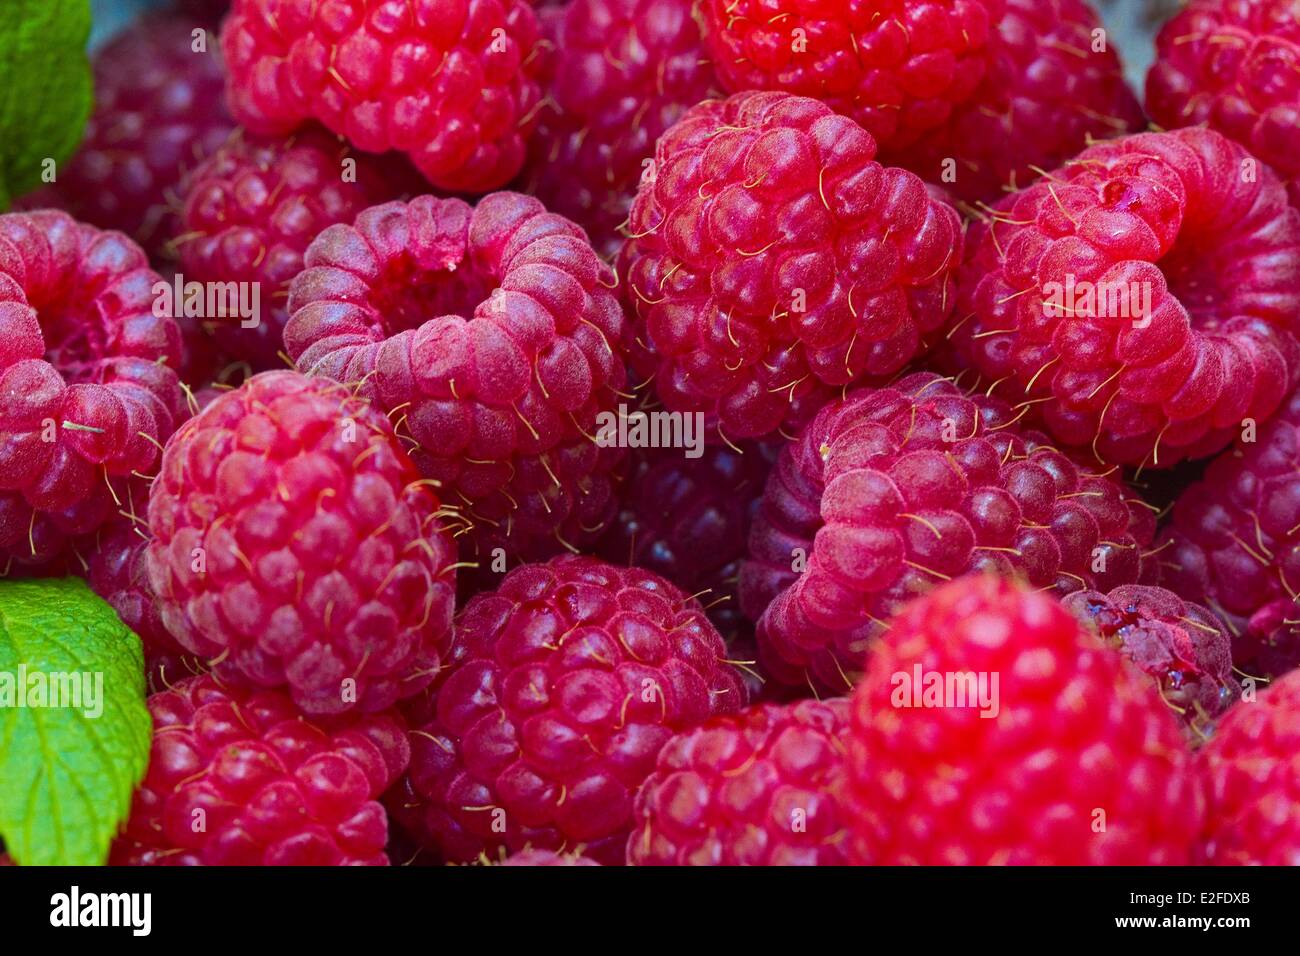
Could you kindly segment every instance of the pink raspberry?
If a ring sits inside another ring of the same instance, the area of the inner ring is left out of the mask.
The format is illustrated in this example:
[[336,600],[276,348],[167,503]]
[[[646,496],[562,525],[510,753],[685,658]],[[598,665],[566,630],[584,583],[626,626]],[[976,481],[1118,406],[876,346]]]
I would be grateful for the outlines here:
[[949,334],[960,355],[988,380],[1027,397],[1052,434],[1065,445],[1088,446],[1105,462],[1166,467],[1182,459],[1205,456],[1223,447],[1246,418],[1264,421],[1300,376],[1300,347],[1296,340],[1300,302],[1296,264],[1300,241],[1300,213],[1290,207],[1280,180],[1237,145],[1208,129],[1138,135],[1095,145],[1048,177],[1003,201],[987,225],[972,235],[959,286],[958,320]]
[[623,242],[618,229],[627,219],[633,196],[654,151],[655,141],[694,104],[718,93],[718,86],[690,0],[575,0],[563,7],[544,8],[539,14],[548,37],[554,46],[544,87],[547,96],[530,149],[524,176],[528,192],[537,195],[549,208],[584,226],[598,251],[612,259]]
[[854,694],[848,743],[849,780],[856,812],[849,816],[857,862],[882,865],[1187,865],[1204,816],[1204,802],[1181,729],[1148,680],[1115,652],[1103,646],[1051,598],[992,575],[977,575],[947,585],[908,605],[870,655],[867,673]]
[[[185,281],[207,283],[245,282],[258,283],[260,314],[255,328],[243,328],[241,316],[204,316],[203,324],[227,355],[248,361],[256,370],[283,367],[283,327],[287,320],[288,283],[302,270],[304,251],[322,230],[335,223],[350,223],[364,208],[395,197],[376,158],[352,154],[346,143],[316,128],[309,127],[286,138],[259,137],[238,133],[187,176],[183,189],[181,228],[176,242]],[[344,162],[354,163],[345,182]]]
[[40,563],[56,557],[70,537],[92,532],[125,506],[142,480],[156,470],[160,450],[182,412],[182,394],[175,370],[180,364],[180,331],[171,317],[155,315],[153,286],[159,281],[142,250],[122,233],[100,231],[55,210],[0,215],[0,472],[0,562]]
[[886,148],[906,147],[923,133],[947,122],[955,106],[972,97],[988,69],[995,27],[1004,12],[1005,0],[877,0],[868,4],[822,0],[705,0],[706,35],[720,76],[730,91],[775,89],[820,99],[865,127]]
[[1071,158],[1092,141],[1137,131],[1145,126],[1141,108],[1125,81],[1119,59],[1104,33],[1105,47],[1096,49],[1100,20],[1084,0],[1006,0],[1007,11],[989,42],[989,66],[982,82],[968,101],[955,108],[947,121],[904,150],[884,151],[888,163],[910,169],[926,179],[943,183],[966,202],[995,201],[1006,191],[1031,184],[1043,170],[1055,168]]
[[686,458],[683,449],[661,449],[638,454],[622,494],[619,513],[597,548],[599,555],[614,563],[638,566],[657,573],[701,600],[714,623],[728,640],[742,629],[736,592],[740,561],[744,557],[749,530],[777,449],[751,442],[738,451],[724,446],[705,446],[699,459]]
[[786,706],[762,704],[733,715],[714,718],[671,739],[659,753],[655,772],[642,784],[635,801],[636,825],[627,843],[628,862],[635,865],[842,865],[848,862],[844,738],[848,729],[848,700],[840,698],[823,701],[804,700]]
[[180,428],[169,443],[149,500],[150,545],[145,560],[166,628],[189,652],[213,659],[218,676],[266,687],[286,687],[298,706],[310,714],[379,710],[426,687],[434,678],[450,627],[454,597],[455,546],[442,527],[438,502],[401,448],[386,418],[341,385],[285,371],[264,373],[218,399]]
[[1208,804],[1206,825],[1201,855],[1203,861],[1214,865],[1300,866],[1300,670],[1293,670],[1255,699],[1242,702],[1224,719],[1199,755]]
[[875,163],[875,142],[862,128],[818,101],[781,93],[741,93],[726,100],[699,103],[657,142],[653,177],[640,188],[630,215],[629,239],[619,260],[625,299],[636,328],[635,363],[669,411],[703,411],[724,438],[767,436],[786,423],[794,426],[845,385],[865,377],[892,374],[925,348],[927,338],[946,322],[956,298],[951,276],[961,258],[960,220],[949,205],[932,200],[916,175]]
[[1211,463],[1201,480],[1193,483],[1177,498],[1170,523],[1162,533],[1159,546],[1163,582],[1187,599],[1204,604],[1222,616],[1233,634],[1233,662],[1243,674],[1259,678],[1277,677],[1300,664],[1300,560],[1300,395],[1297,391],[1287,400],[1275,419]]
[[1157,39],[1157,59],[1147,77],[1146,96],[1148,110],[1155,121],[1168,128],[1207,125],[1244,146],[1273,167],[1288,187],[1293,202],[1300,201],[1300,84],[1300,14],[1291,0],[1191,0],[1190,4],[1164,26]]
[[623,452],[596,444],[597,415],[614,408],[625,385],[624,318],[612,290],[615,276],[591,248],[581,230],[531,198],[503,191],[484,198],[473,209],[461,200],[426,197],[369,208],[352,225],[327,228],[305,253],[306,268],[292,283],[284,342],[300,369],[344,381],[388,410],[424,474],[442,483],[442,500],[461,511],[460,533],[468,532],[479,556],[496,546],[507,548],[511,563],[591,543],[605,529],[616,507],[611,478]]
[[1016,430],[1019,415],[1002,401],[967,394],[932,373],[916,373],[887,388],[858,390],[822,409],[795,442],[782,449],[755,521],[741,578],[741,610],[757,621],[761,659],[775,680],[789,684],[815,683],[840,691],[850,688],[871,642],[887,630],[887,621],[912,597],[950,579],[983,570],[1025,577],[1031,585],[1063,595],[1079,589],[1105,590],[1156,576],[1156,559],[1145,549],[1155,535],[1154,515],[1112,475],[1089,470],[1053,448],[1037,432]]
[[472,598],[458,621],[450,662],[433,698],[417,699],[410,707],[412,764],[402,789],[390,798],[390,807],[408,831],[452,861],[470,861],[486,851],[583,847],[600,864],[621,864],[632,823],[632,795],[653,769],[658,749],[676,732],[744,706],[744,689],[737,674],[725,662],[724,642],[696,601],[647,570],[617,568],[588,557],[565,556],[510,571],[496,592]]
[[387,818],[377,798],[405,769],[410,756],[403,723],[393,715],[370,715],[348,725],[306,721],[284,694],[265,690],[240,690],[205,676],[187,679],[148,699],[155,728],[148,774],[137,791],[126,831],[114,845],[110,862],[115,865],[386,865]]
[[229,66],[228,95],[235,118],[255,133],[283,136],[313,118],[364,151],[402,150],[432,184],[451,191],[484,192],[502,186],[520,170],[539,103],[539,30],[535,13],[527,0],[434,0],[417,4],[375,0],[348,3],[313,0],[237,0],[222,25],[221,46]]
[[79,149],[66,166],[58,170],[56,185],[39,190],[20,204],[27,209],[55,205],[83,221],[132,235],[154,258],[164,258],[167,242],[177,233],[173,195],[187,169],[221,145],[234,126],[223,100],[224,75],[217,52],[215,35],[205,35],[206,49],[196,52],[193,31],[207,26],[208,21],[170,13],[146,13],[96,53],[94,60],[94,107]]
[[1214,721],[1234,703],[1235,682],[1232,674],[1231,641],[1226,627],[1215,614],[1203,607],[1183,601],[1176,593],[1160,587],[1129,585],[1112,589],[1107,595],[1096,591],[1078,591],[1065,598],[1062,604],[1082,622],[1092,628],[1107,643],[1123,653],[1155,682],[1165,703],[1182,718],[1198,738],[1206,736]]

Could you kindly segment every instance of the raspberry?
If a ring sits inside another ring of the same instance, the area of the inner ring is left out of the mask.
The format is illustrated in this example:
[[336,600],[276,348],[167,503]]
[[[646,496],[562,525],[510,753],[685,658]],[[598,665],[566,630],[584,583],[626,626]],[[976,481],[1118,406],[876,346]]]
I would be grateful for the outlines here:
[[1242,673],[1259,678],[1275,677],[1300,664],[1300,545],[1300,392],[1291,395],[1275,419],[1211,463],[1202,480],[1189,485],[1178,499],[1159,545],[1163,582],[1189,600],[1207,605],[1226,621],[1233,635],[1233,662]]
[[222,25],[221,46],[229,66],[228,97],[236,119],[255,133],[284,136],[309,119],[316,119],[360,149],[371,152],[404,151],[431,184],[450,191],[484,192],[502,186],[520,170],[539,101],[539,30],[535,12],[525,0],[445,0],[416,4],[371,0],[351,3],[283,2],[279,0],[237,0]]
[[1088,142],[1140,130],[1145,124],[1141,108],[1124,80],[1120,59],[1109,44],[1097,51],[1095,32],[1102,27],[1096,13],[1082,0],[1006,0],[1008,10],[998,23],[996,36],[990,41],[990,64],[984,79],[969,101],[955,108],[949,120],[906,149],[886,152],[887,162],[910,169],[926,179],[944,183],[962,199],[972,203],[999,199],[1003,192],[1030,184],[1042,170],[1054,168],[1076,155]]
[[164,258],[166,243],[177,233],[173,196],[186,168],[217,148],[234,128],[222,98],[224,75],[215,48],[195,52],[193,31],[205,27],[205,22],[188,16],[154,12],[141,17],[98,51],[94,59],[94,108],[78,151],[58,175],[57,184],[25,198],[22,207],[58,206],[84,222],[130,234],[155,258]]
[[988,225],[972,236],[960,283],[959,321],[949,333],[961,356],[991,381],[1011,380],[1030,400],[1054,436],[1065,445],[1088,446],[1105,462],[1166,467],[1184,458],[1205,456],[1223,447],[1244,419],[1265,420],[1297,381],[1300,365],[1297,331],[1300,218],[1273,172],[1254,168],[1244,149],[1210,130],[1190,129],[1140,135],[1096,145],[1040,182],[1004,200]]
[[671,739],[659,753],[656,769],[639,790],[635,804],[637,823],[628,841],[628,862],[637,865],[845,865],[848,816],[844,801],[845,767],[843,738],[848,728],[848,700],[834,699],[823,702],[807,700],[788,705],[758,705],[738,714],[714,718]]
[[1289,673],[1255,700],[1241,703],[1221,722],[1214,736],[1199,754],[1208,804],[1205,837],[1201,852],[1204,862],[1221,865],[1300,865],[1300,669]]
[[564,7],[546,8],[539,13],[546,34],[556,48],[550,57],[553,76],[546,77],[547,108],[542,109],[525,171],[526,192],[537,195],[549,208],[584,226],[598,251],[611,259],[623,242],[618,229],[625,222],[645,166],[653,155],[655,141],[695,103],[718,94],[718,85],[689,0],[575,0]]
[[[184,186],[181,232],[176,243],[185,280],[207,283],[242,282],[258,283],[260,312],[256,328],[243,328],[241,317],[206,317],[205,325],[225,352],[260,369],[281,367],[289,282],[302,270],[304,251],[323,229],[335,223],[350,223],[364,208],[394,197],[375,158],[351,155],[347,145],[319,129],[310,127],[286,139],[235,135],[188,176]],[[355,178],[344,179],[344,161],[354,162]]]
[[870,642],[907,600],[941,582],[982,569],[1025,576],[1030,584],[1063,595],[1079,589],[1103,590],[1156,577],[1156,559],[1144,550],[1155,534],[1154,515],[1113,476],[1092,472],[1051,447],[1040,433],[1015,430],[1019,415],[1002,401],[965,395],[953,384],[930,373],[915,373],[889,388],[858,390],[822,409],[796,441],[782,449],[756,517],[741,578],[741,607],[757,624],[761,658],[774,679],[791,685],[814,681],[840,691],[850,687]]
[[686,458],[681,449],[663,449],[638,455],[633,472],[622,494],[619,514],[596,549],[600,556],[612,562],[638,566],[663,576],[689,594],[699,597],[720,631],[728,639],[741,629],[735,593],[740,561],[744,557],[748,534],[776,449],[749,442],[739,451],[723,446],[705,446],[699,459]]
[[145,253],[125,236],[76,222],[65,213],[49,210],[0,216],[0,458],[0,561],[38,564],[56,557],[72,536],[91,533],[126,505],[142,477],[156,470],[160,449],[182,411],[182,394],[175,370],[180,364],[180,332],[172,318],[155,316],[153,287],[160,277],[149,269]]
[[1183,717],[1195,734],[1202,737],[1214,720],[1223,714],[1234,701],[1230,636],[1222,621],[1202,606],[1185,602],[1175,593],[1160,587],[1133,585],[1117,587],[1106,594],[1094,591],[1075,592],[1064,599],[1064,607],[1095,630],[1109,645],[1119,650],[1155,681],[1164,702]]
[[1206,125],[1245,146],[1253,154],[1271,165],[1286,183],[1293,202],[1300,202],[1300,84],[1294,77],[1300,66],[1300,17],[1292,0],[1253,0],[1249,3],[1220,0],[1195,0],[1164,26],[1157,38],[1157,58],[1146,80],[1147,107],[1154,120],[1167,128]]
[[1162,865],[1187,863],[1205,811],[1192,760],[1177,723],[1144,676],[1100,642],[1049,597],[992,576],[977,575],[945,586],[909,605],[868,658],[868,672],[853,698],[848,746],[849,781],[857,812],[850,816],[857,862],[885,865]]
[[117,865],[386,865],[387,819],[377,798],[405,768],[410,756],[401,719],[390,715],[370,715],[356,722],[338,726],[305,720],[284,694],[265,690],[238,690],[205,676],[187,679],[148,699],[155,730],[148,773],[137,791],[127,828],[114,846],[110,862]]
[[386,418],[339,385],[286,371],[264,373],[219,398],[180,428],[168,444],[148,502],[152,541],[145,559],[166,627],[189,652],[213,658],[217,675],[267,687],[287,686],[297,706],[312,714],[381,709],[428,686],[439,666],[440,651],[449,632],[454,596],[454,546],[440,525],[439,504],[400,447]]
[[625,383],[623,315],[611,289],[616,281],[578,228],[531,198],[503,191],[484,198],[473,209],[460,200],[425,197],[366,209],[352,226],[333,225],[318,237],[305,254],[306,269],[292,283],[284,342],[300,369],[348,383],[390,411],[423,473],[443,483],[443,500],[462,511],[462,528],[480,551],[507,546],[512,559],[523,560],[589,544],[605,529],[616,507],[611,476],[624,457],[619,449],[596,445],[597,414],[614,406]]
[[950,278],[960,259],[961,228],[953,208],[930,198],[923,183],[913,174],[874,163],[875,141],[855,123],[813,100],[781,93],[746,93],[697,105],[657,142],[653,179],[643,184],[634,202],[620,270],[625,277],[625,300],[636,324],[638,372],[654,379],[657,395],[671,411],[704,411],[724,438],[760,437],[801,419],[845,385],[863,377],[893,374],[924,348],[926,336],[944,324],[955,299]]
[[635,789],[652,772],[657,752],[673,733],[745,705],[741,679],[726,663],[723,641],[696,601],[647,570],[618,568],[590,558],[565,555],[544,564],[524,565],[507,574],[497,592],[472,598],[458,621],[450,662],[434,699],[420,698],[409,706],[412,754],[411,771],[389,805],[406,828],[451,861],[471,861],[486,851],[586,847],[585,853],[601,864],[623,864]]
[[722,81],[730,91],[776,89],[823,100],[840,113],[852,117],[888,149],[905,147],[926,131],[946,123],[954,107],[970,98],[986,73],[995,27],[1004,12],[1005,0],[880,0],[870,3],[814,2],[787,0],[706,0],[703,7],[707,25],[706,35]]
[[528,849],[513,854],[502,861],[501,866],[559,866],[563,867],[578,866],[599,866],[600,864],[580,854],[562,854],[547,850]]

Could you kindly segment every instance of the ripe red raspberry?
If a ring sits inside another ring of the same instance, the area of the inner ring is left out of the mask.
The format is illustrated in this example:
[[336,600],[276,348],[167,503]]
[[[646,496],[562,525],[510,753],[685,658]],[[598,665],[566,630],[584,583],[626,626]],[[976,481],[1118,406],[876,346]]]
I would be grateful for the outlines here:
[[992,383],[1010,379],[1007,388],[1025,393],[1054,436],[1065,445],[1088,446],[1105,462],[1166,467],[1184,458],[1205,456],[1223,447],[1247,417],[1260,422],[1270,416],[1300,375],[1300,291],[1295,282],[1300,244],[1300,213],[1288,205],[1284,188],[1272,172],[1256,165],[1242,148],[1210,130],[1188,129],[1165,133],[1142,134],[1096,145],[1040,182],[1004,200],[987,227],[972,235],[960,285],[959,320],[949,334],[960,355]]
[[163,258],[166,243],[175,235],[174,193],[185,171],[221,144],[234,126],[223,100],[224,75],[216,49],[216,35],[204,34],[205,50],[195,51],[194,30],[206,27],[206,21],[169,13],[147,13],[99,50],[94,59],[95,106],[78,151],[64,168],[58,169],[56,185],[40,190],[20,203],[23,207],[58,206],[84,222],[128,233],[155,258]]
[[1202,479],[1190,485],[1177,499],[1169,525],[1162,533],[1159,547],[1163,582],[1187,599],[1204,604],[1222,616],[1233,633],[1233,662],[1242,673],[1262,679],[1277,676],[1300,665],[1300,520],[1300,395],[1298,391],[1289,398],[1275,419],[1210,463]]
[[1211,726],[1235,701],[1230,638],[1226,627],[1216,615],[1201,606],[1183,601],[1176,593],[1160,587],[1129,585],[1112,589],[1107,595],[1096,591],[1075,592],[1064,599],[1063,606],[1100,635],[1111,646],[1119,650],[1155,682],[1165,703],[1182,717],[1195,734],[1204,737]]
[[1102,645],[1051,598],[990,575],[974,575],[917,600],[902,613],[870,655],[867,674],[854,695],[848,741],[849,780],[856,812],[849,816],[857,862],[885,865],[1158,865],[1187,864],[1205,811],[1190,753],[1177,722],[1146,679],[1120,655]]
[[306,268],[292,283],[284,343],[301,370],[351,384],[390,412],[424,474],[443,483],[443,501],[462,512],[461,534],[469,530],[477,552],[504,546],[512,563],[591,543],[605,528],[616,509],[611,476],[623,457],[620,449],[596,445],[597,415],[614,407],[625,384],[624,316],[612,291],[614,274],[594,253],[580,229],[529,197],[503,191],[484,198],[473,209],[461,200],[426,197],[366,209],[352,225],[327,228],[305,253]]
[[544,89],[547,95],[530,148],[524,179],[528,192],[537,195],[548,207],[584,227],[598,251],[611,259],[623,242],[618,228],[627,220],[629,208],[658,138],[695,103],[720,93],[690,0],[576,0],[563,7],[546,8],[539,12],[546,34],[554,45]]
[[548,850],[526,849],[509,856],[501,862],[501,866],[523,866],[527,867],[542,866],[559,866],[563,867],[580,866],[584,867],[593,866],[599,866],[600,864],[578,853],[563,854]]
[[995,26],[1004,12],[1005,0],[880,0],[870,3],[850,3],[822,0],[705,0],[706,34],[720,76],[730,91],[777,89],[823,100],[838,112],[853,117],[887,148],[906,147],[924,132],[946,123],[954,107],[970,98],[986,73]]
[[155,472],[160,450],[182,412],[182,394],[175,370],[180,364],[180,332],[172,318],[155,316],[153,286],[160,280],[137,245],[121,233],[101,231],[54,210],[0,215],[0,459],[0,562],[40,563],[56,556],[72,536],[90,533],[123,508],[142,478]]
[[927,336],[944,324],[956,299],[951,280],[960,258],[962,239],[958,217],[949,205],[932,200],[916,175],[875,163],[875,142],[857,124],[813,100],[781,93],[741,93],[726,100],[701,102],[657,142],[653,179],[642,185],[630,213],[629,239],[620,258],[625,300],[637,328],[637,371],[653,380],[659,399],[672,411],[702,411],[726,438],[760,437],[801,419],[845,385],[863,377],[893,374],[924,348]]
[[1300,14],[1292,0],[1196,0],[1164,26],[1157,39],[1157,59],[1147,77],[1147,108],[1154,120],[1167,128],[1207,125],[1248,148],[1252,154],[1271,164],[1286,183],[1294,203],[1300,199],[1300,84],[1295,77],[1300,67]]
[[352,154],[345,143],[313,126],[287,137],[260,137],[237,133],[187,177],[183,189],[181,225],[176,244],[185,281],[209,283],[242,282],[258,283],[260,312],[257,327],[243,328],[241,316],[204,316],[204,325],[227,355],[250,362],[256,370],[283,367],[283,327],[287,320],[288,283],[302,270],[304,251],[322,230],[336,223],[350,223],[365,208],[395,197],[376,158]]
[[795,442],[782,449],[756,517],[741,578],[741,607],[758,625],[761,660],[774,678],[788,684],[816,683],[841,692],[851,687],[869,643],[908,600],[938,583],[979,570],[1022,575],[1034,586],[1063,594],[1155,579],[1156,559],[1144,550],[1156,532],[1153,513],[1112,475],[1088,470],[1049,445],[1041,434],[1014,428],[1020,415],[1000,400],[968,395],[932,373],[916,373],[887,388],[858,390],[822,409]]
[[696,601],[647,570],[617,568],[588,557],[565,556],[510,571],[496,592],[472,598],[458,622],[449,667],[434,699],[418,698],[410,707],[412,770],[389,805],[408,831],[452,861],[471,861],[485,851],[586,847],[585,853],[604,865],[623,864],[635,790],[652,770],[659,748],[675,733],[745,705],[740,677],[725,662],[724,643]]
[[431,184],[452,191],[482,192],[501,187],[520,170],[539,101],[538,23],[527,0],[435,0],[418,4],[373,0],[349,3],[270,0],[237,0],[222,25],[221,44],[229,69],[227,92],[235,119],[256,133],[283,136],[313,118],[364,151],[404,150]]
[[766,704],[713,720],[673,737],[660,751],[655,771],[638,790],[635,805],[636,825],[627,843],[628,862],[635,865],[844,865],[847,861],[844,737],[848,730],[848,699],[806,700],[783,706]]
[[727,641],[742,629],[735,588],[752,520],[777,448],[752,442],[735,451],[725,446],[705,446],[699,459],[687,458],[682,449],[660,449],[636,455],[632,472],[622,493],[619,513],[596,549],[599,555],[614,563],[638,566],[657,573],[700,600]]
[[150,543],[146,561],[167,629],[191,653],[213,658],[217,675],[268,687],[287,686],[296,704],[310,714],[336,713],[353,707],[375,712],[431,683],[450,627],[454,597],[454,545],[440,525],[439,504],[401,448],[384,416],[340,385],[286,371],[264,373],[218,399],[180,428],[168,444],[149,502]]
[[148,699],[155,732],[147,776],[136,793],[129,823],[112,850],[112,865],[386,865],[387,818],[377,797],[404,771],[410,756],[403,723],[394,715],[369,715],[348,725],[306,721],[285,695],[270,690],[238,690],[207,676],[189,678]]
[[1199,755],[1207,800],[1207,818],[1201,855],[1204,862],[1221,865],[1300,865],[1300,670],[1293,670],[1254,700],[1241,703],[1224,719]]
[[1078,153],[1089,142],[1140,130],[1145,124],[1141,108],[1125,81],[1120,61],[1095,12],[1082,0],[1006,0],[1007,10],[989,44],[989,66],[982,83],[968,101],[955,108],[947,122],[926,134],[906,150],[884,151],[887,163],[908,168],[926,179],[942,183],[967,202],[994,201],[1007,191],[1032,183],[1043,170],[1055,168]]

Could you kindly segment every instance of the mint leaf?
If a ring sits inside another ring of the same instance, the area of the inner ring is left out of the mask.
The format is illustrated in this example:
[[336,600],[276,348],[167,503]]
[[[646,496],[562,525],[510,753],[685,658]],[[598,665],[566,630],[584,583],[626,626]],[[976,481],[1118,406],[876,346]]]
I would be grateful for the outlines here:
[[143,651],[139,640],[118,618],[112,609],[78,579],[0,581],[0,834],[9,853],[22,865],[98,865],[106,862],[109,844],[129,810],[132,792],[146,770],[151,740],[151,721],[144,702]]
[[52,158],[60,167],[79,145],[93,101],[92,73],[85,51],[91,25],[90,0],[1,0],[0,5],[0,211],[14,198],[41,183],[42,163]]

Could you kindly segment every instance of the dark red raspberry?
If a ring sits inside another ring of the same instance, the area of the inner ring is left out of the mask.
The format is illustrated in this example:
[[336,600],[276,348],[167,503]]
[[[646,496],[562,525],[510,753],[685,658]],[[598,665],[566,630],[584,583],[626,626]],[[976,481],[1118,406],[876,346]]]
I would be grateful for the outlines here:
[[639,566],[662,576],[699,599],[727,641],[742,629],[736,592],[740,561],[744,557],[749,530],[777,449],[750,442],[737,451],[724,446],[704,446],[700,458],[687,458],[683,449],[661,449],[634,454],[634,466],[621,496],[620,512],[597,548],[598,554],[611,562]]
[[1289,398],[1275,419],[1211,462],[1202,479],[1186,488],[1175,504],[1171,521],[1159,540],[1163,582],[1187,599],[1204,604],[1223,617],[1233,634],[1233,662],[1243,674],[1261,679],[1278,676],[1300,665],[1300,522],[1300,395],[1298,391]]
[[620,232],[657,139],[693,105],[720,92],[690,0],[575,0],[563,7],[544,8],[539,14],[546,34],[554,46],[543,88],[547,95],[530,148],[524,182],[549,208],[584,226],[598,251],[611,259],[622,243]]
[[1180,726],[1149,682],[1119,654],[1105,647],[1050,597],[990,575],[976,575],[945,586],[909,605],[869,656],[867,674],[854,695],[848,744],[849,777],[856,808],[850,818],[857,862],[884,865],[1163,865],[1188,863],[1204,814],[1204,802]]
[[0,215],[0,438],[0,562],[40,563],[56,557],[70,537],[93,532],[121,508],[156,469],[160,450],[182,413],[182,393],[175,370],[180,366],[180,331],[170,316],[156,316],[154,287],[160,280],[141,249],[124,235],[79,223],[60,211]]
[[782,449],[755,521],[741,578],[741,609],[757,620],[762,663],[776,680],[794,685],[812,681],[840,692],[851,687],[871,641],[885,631],[887,622],[910,598],[943,582],[981,569],[1024,576],[1033,585],[1063,595],[1079,589],[1103,590],[1156,577],[1157,559],[1145,550],[1155,534],[1154,514],[1111,474],[1091,471],[1050,446],[1042,434],[1015,428],[1021,414],[999,400],[969,395],[932,373],[916,373],[889,388],[859,390],[823,408],[795,442]]
[[597,862],[577,853],[563,854],[548,850],[527,849],[509,856],[501,862],[501,866],[524,866],[528,867],[539,866],[560,866],[564,867],[577,866],[600,866]]
[[1293,670],[1256,699],[1245,701],[1229,712],[1199,756],[1208,804],[1204,843],[1201,850],[1202,861],[1216,865],[1300,866],[1300,670]]
[[726,100],[701,102],[657,142],[653,178],[642,184],[630,214],[629,239],[620,259],[625,301],[635,321],[638,347],[633,358],[668,410],[705,412],[724,438],[767,436],[786,422],[795,424],[846,384],[870,376],[893,374],[924,348],[927,337],[946,322],[956,298],[951,279],[961,256],[960,220],[949,205],[932,200],[916,175],[875,163],[875,142],[862,128],[818,101],[781,93],[741,93]]
[[296,704],[310,714],[336,713],[353,708],[374,712],[423,689],[434,678],[450,627],[454,597],[455,546],[442,527],[438,501],[402,450],[386,418],[339,384],[284,371],[264,373],[221,397],[180,428],[168,444],[150,496],[148,571],[167,629],[191,653],[213,658],[217,675],[268,687],[287,686]]
[[1176,593],[1160,587],[1133,585],[1117,587],[1106,594],[1095,591],[1076,592],[1063,599],[1064,607],[1095,630],[1110,646],[1115,647],[1154,680],[1166,705],[1180,714],[1196,735],[1204,736],[1215,721],[1235,702],[1236,685],[1232,675],[1231,641],[1227,628],[1215,614],[1201,606],[1183,601]]
[[376,0],[346,3],[307,0],[237,0],[222,25],[221,46],[229,67],[228,96],[235,119],[256,133],[283,136],[313,118],[364,151],[403,150],[431,183],[446,190],[481,192],[501,187],[521,169],[539,103],[539,30],[535,13],[527,0],[437,0],[417,4]]
[[155,730],[148,773],[137,791],[127,829],[114,845],[110,862],[116,865],[386,865],[387,818],[377,798],[405,769],[410,755],[403,722],[393,715],[371,715],[349,724],[322,724],[305,720],[285,695],[268,690],[238,690],[205,676],[187,679],[148,699]]
[[967,202],[995,201],[1006,191],[1027,186],[1043,172],[1069,160],[1092,141],[1140,130],[1145,124],[1141,108],[1125,81],[1120,61],[1095,12],[1082,0],[1006,0],[1007,10],[989,44],[989,66],[982,83],[968,101],[954,109],[951,118],[905,150],[884,151],[888,164],[903,166],[932,181],[941,182]]
[[728,716],[715,718],[670,740],[659,753],[656,769],[638,791],[635,805],[636,825],[627,843],[628,862],[635,865],[844,865],[847,861],[847,808],[845,804],[845,747],[849,710],[847,698],[822,701],[805,700],[785,706],[764,704]]
[[389,804],[406,829],[451,861],[470,861],[487,851],[586,847],[585,852],[601,864],[623,864],[635,790],[651,772],[660,747],[675,733],[745,705],[744,689],[736,672],[725,661],[724,643],[696,601],[647,570],[618,568],[590,558],[565,555],[543,564],[521,566],[507,575],[496,592],[472,598],[458,622],[449,668],[433,699],[420,699],[409,706],[412,754],[411,772]]
[[1300,213],[1290,207],[1279,179],[1232,142],[1209,130],[1189,129],[1165,133],[1142,134],[1093,146],[1043,180],[1003,201],[986,226],[972,233],[959,287],[958,320],[949,334],[961,355],[992,383],[1006,382],[1010,393],[1025,392],[1052,434],[1065,445],[1088,446],[1105,462],[1166,467],[1184,458],[1205,456],[1223,447],[1246,418],[1264,421],[1300,376],[1300,289],[1296,283],[1300,236]]
[[283,338],[289,282],[303,269],[303,253],[320,232],[334,223],[351,223],[364,208],[395,197],[376,158],[353,154],[346,143],[317,128],[309,127],[286,138],[257,137],[238,132],[187,177],[183,189],[181,225],[176,244],[185,283],[257,282],[260,309],[255,328],[244,328],[241,316],[203,316],[202,323],[227,355],[249,362],[257,371],[283,366]]
[[841,0],[705,0],[706,33],[720,77],[730,90],[776,89],[820,99],[859,122],[886,147],[906,147],[924,132],[946,123],[954,107],[973,95],[987,71],[994,28],[1004,12],[1005,0],[879,0],[869,3],[846,3]]
[[166,243],[176,234],[175,193],[185,171],[224,142],[234,126],[223,100],[224,75],[216,49],[216,35],[204,32],[204,49],[196,52],[194,30],[207,28],[208,21],[162,12],[144,14],[96,53],[94,60],[95,105],[79,149],[64,169],[58,170],[56,184],[38,191],[20,204],[26,208],[57,205],[83,221],[132,235],[155,259],[164,257]]
[[461,200],[426,197],[366,209],[352,226],[335,225],[324,231],[305,253],[306,269],[292,283],[285,343],[301,370],[347,383],[388,410],[424,474],[442,483],[445,504],[462,512],[461,533],[469,533],[477,558],[498,546],[506,549],[511,563],[589,544],[605,529],[616,508],[611,476],[623,457],[621,449],[596,445],[597,415],[614,408],[626,383],[623,313],[612,291],[615,276],[593,251],[580,229],[529,197],[503,191],[484,198],[473,209]]
[[1293,202],[1300,201],[1300,30],[1300,14],[1292,0],[1191,0],[1189,6],[1166,24],[1157,38],[1157,59],[1147,77],[1146,96],[1148,110],[1155,121],[1168,128],[1207,125],[1246,147],[1257,157],[1271,164],[1286,183]]

